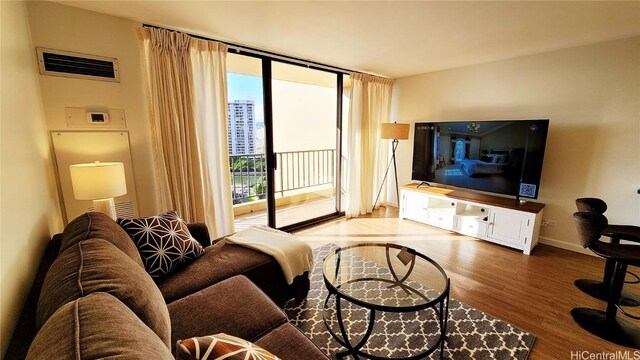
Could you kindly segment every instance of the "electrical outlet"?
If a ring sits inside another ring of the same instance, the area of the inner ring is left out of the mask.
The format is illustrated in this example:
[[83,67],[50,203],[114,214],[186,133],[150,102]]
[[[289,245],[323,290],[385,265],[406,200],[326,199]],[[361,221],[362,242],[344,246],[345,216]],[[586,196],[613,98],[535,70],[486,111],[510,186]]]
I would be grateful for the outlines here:
[[543,227],[556,227],[557,224],[555,220],[545,219],[543,219],[541,225]]

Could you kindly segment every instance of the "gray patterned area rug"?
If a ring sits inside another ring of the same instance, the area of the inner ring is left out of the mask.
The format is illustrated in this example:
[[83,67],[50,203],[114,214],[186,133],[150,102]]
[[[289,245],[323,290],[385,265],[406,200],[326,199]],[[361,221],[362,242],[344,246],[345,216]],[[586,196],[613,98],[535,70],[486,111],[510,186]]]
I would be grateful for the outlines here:
[[[451,298],[449,305],[449,316],[443,358],[450,359],[527,359],[535,340],[535,336]],[[363,348],[364,352],[385,358],[406,358],[422,353],[436,342],[440,330],[435,311],[431,308],[417,312],[405,313],[394,313],[388,312],[378,313],[371,337]],[[335,354],[345,350],[342,346],[332,338],[323,320],[323,307],[327,294],[322,273],[322,263],[327,254],[338,246],[329,244],[314,250],[314,267],[310,277],[311,287],[307,299],[297,305],[292,301],[285,305],[285,311],[291,322],[300,329],[327,354],[335,360]],[[342,311],[345,325],[350,333],[356,340],[365,333],[369,311],[342,300]],[[333,304],[331,299],[326,314],[329,325],[335,333],[339,333]],[[362,272],[385,271],[385,269],[375,263],[364,260]],[[440,359],[440,349],[429,355],[430,359]]]

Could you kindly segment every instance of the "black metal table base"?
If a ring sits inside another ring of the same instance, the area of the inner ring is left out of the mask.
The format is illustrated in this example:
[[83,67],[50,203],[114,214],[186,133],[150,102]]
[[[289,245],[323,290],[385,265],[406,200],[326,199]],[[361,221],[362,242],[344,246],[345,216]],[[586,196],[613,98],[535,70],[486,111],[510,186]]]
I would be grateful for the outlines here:
[[[393,359],[366,353],[362,350],[372,334],[376,320],[377,312],[407,313],[433,309],[437,316],[440,329],[440,335],[432,345],[426,344],[427,349],[422,353],[409,357],[402,357],[407,360],[422,359],[431,354],[439,348],[441,360],[444,355],[444,347],[448,317],[450,281],[442,267],[429,258],[411,249],[394,244],[370,244],[364,243],[337,249],[335,253],[335,273],[331,273],[332,281],[328,280],[327,274],[323,269],[323,274],[328,293],[324,303],[323,320],[327,329],[333,338],[347,350],[335,354],[340,359],[350,355],[357,360],[361,358],[374,359]],[[376,247],[385,249],[387,268],[391,277],[368,276],[349,278],[338,281],[340,266],[342,262],[342,251],[360,247]],[[354,296],[344,289],[354,284],[361,284],[365,286],[372,283],[384,283],[388,289],[397,288],[402,290],[404,296],[413,296],[418,301],[413,305],[397,306]],[[443,275],[443,287],[437,296],[428,296],[408,280],[413,271],[418,258],[430,264]],[[368,310],[369,314],[366,332],[358,342],[354,344],[345,325],[342,304],[343,300],[351,304]],[[333,296],[335,300],[335,308],[340,334],[333,330],[327,319],[327,311],[329,307],[329,301]],[[396,256],[405,267],[405,275],[399,275],[393,265],[390,252],[391,248],[400,251]],[[330,261],[329,255],[324,262]]]
[[[585,293],[593,297],[603,301],[608,301],[610,287],[605,287],[604,283],[601,281],[586,279],[579,279],[574,282],[576,287]],[[640,306],[640,298],[635,295],[623,290],[621,297],[620,304],[622,306]]]
[[[352,344],[348,331],[345,326],[342,311],[341,298],[339,294],[330,292],[325,300],[324,305],[323,319],[327,329],[334,339],[343,346],[346,350],[336,354],[337,359],[342,359],[348,356],[352,356],[356,360],[363,358],[377,360],[395,359],[391,358],[381,357],[363,352],[362,349],[367,342],[371,335],[375,324],[376,316],[376,309],[360,306],[369,310],[367,329],[365,333],[357,344]],[[440,335],[435,343],[422,353],[409,357],[404,357],[401,359],[410,360],[414,360],[423,359],[439,348],[440,352],[440,359],[444,359],[444,345],[446,341],[446,330],[448,318],[448,314],[449,298],[447,293],[446,297],[442,298],[442,301],[432,307],[438,318],[440,327]],[[329,301],[333,295],[335,298],[335,307],[338,325],[341,333],[337,334],[330,326],[326,317],[326,313],[329,306]]]
[[611,342],[622,346],[640,349],[640,329],[629,322],[618,317],[611,318],[607,318],[605,311],[588,308],[574,308],[571,312],[573,318],[581,327],[594,335]]

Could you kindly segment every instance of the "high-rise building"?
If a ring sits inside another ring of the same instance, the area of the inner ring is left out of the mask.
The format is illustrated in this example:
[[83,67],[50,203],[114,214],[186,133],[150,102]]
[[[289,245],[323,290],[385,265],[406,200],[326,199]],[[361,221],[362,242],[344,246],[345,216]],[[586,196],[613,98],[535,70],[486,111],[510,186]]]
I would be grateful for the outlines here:
[[229,155],[235,155],[254,154],[256,149],[255,144],[256,140],[255,119],[255,102],[252,100],[235,100],[228,103],[228,133]]

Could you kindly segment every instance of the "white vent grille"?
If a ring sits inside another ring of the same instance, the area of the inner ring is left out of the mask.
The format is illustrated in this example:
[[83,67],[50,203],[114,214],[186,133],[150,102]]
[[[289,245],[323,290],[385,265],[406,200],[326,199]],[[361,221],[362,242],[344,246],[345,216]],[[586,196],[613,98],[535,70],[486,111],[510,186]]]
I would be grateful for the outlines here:
[[[135,218],[135,216],[132,202],[130,201],[125,201],[127,202],[117,203],[115,204],[116,212],[116,214],[118,218],[124,218],[128,219]],[[95,211],[94,207],[90,207],[86,210],[90,212],[91,212]]]
[[117,59],[113,58],[49,49],[43,48],[37,48],[39,66],[41,74],[86,79],[106,81],[119,82],[118,64]]

